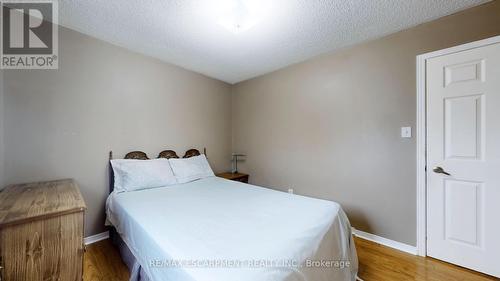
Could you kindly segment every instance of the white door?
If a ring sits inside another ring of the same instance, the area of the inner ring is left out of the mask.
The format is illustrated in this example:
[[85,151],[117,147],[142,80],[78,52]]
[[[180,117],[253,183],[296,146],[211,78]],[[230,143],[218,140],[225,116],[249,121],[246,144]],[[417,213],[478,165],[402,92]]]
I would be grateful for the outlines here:
[[500,277],[500,43],[429,59],[426,66],[427,92],[427,251],[429,256],[492,275]]

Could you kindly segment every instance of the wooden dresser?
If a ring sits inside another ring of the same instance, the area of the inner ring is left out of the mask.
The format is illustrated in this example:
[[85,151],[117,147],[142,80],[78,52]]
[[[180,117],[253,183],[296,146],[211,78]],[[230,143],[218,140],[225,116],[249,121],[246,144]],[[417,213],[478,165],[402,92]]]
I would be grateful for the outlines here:
[[10,280],[28,281],[35,280],[82,281],[83,265],[83,257],[84,213],[86,206],[76,183],[70,179],[45,182],[41,182],[8,186],[0,192],[0,255],[2,268],[0,274],[2,281]]

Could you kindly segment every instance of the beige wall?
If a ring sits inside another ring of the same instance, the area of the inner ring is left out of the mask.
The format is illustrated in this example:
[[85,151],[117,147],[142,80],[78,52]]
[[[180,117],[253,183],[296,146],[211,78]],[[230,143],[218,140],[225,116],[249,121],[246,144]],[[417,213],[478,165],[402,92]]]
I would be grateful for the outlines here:
[[400,139],[400,126],[411,126],[415,129],[416,102],[415,59],[416,55],[500,34],[500,0],[482,6],[392,35],[331,54],[324,55],[261,77],[237,84],[233,88],[233,151],[249,154],[246,163],[240,165],[242,171],[249,172],[252,183],[282,190],[293,187],[296,193],[337,201],[342,204],[355,227],[387,238],[414,245],[416,244],[416,146],[415,139]]
[[88,206],[86,224],[86,236],[104,231],[104,205],[108,190],[107,163],[109,150],[113,150],[117,156],[123,157],[124,153],[136,149],[143,150],[154,158],[162,149],[173,149],[183,154],[190,147],[201,148],[206,147],[210,162],[216,171],[228,170],[230,166],[231,127],[230,120],[231,97],[229,85],[206,77],[123,49],[61,27],[59,44],[60,52],[60,69],[53,71],[5,71],[5,78],[5,162],[6,182],[11,183],[72,177],[77,180]]
[[[248,161],[241,165],[241,170],[249,172],[253,183],[285,190],[293,187],[297,193],[338,201],[343,205],[355,227],[398,241],[415,245],[415,139],[405,140],[399,137],[400,126],[415,126],[415,55],[500,34],[500,0],[431,23],[334,53],[325,55],[234,86],[140,55],[64,28],[60,28],[60,69],[55,71],[5,71],[0,92],[0,184],[69,177],[77,179],[88,206],[86,236],[103,231],[104,201],[107,195],[107,152],[112,149],[118,157],[133,149],[145,150],[152,158],[162,149],[171,148],[181,153],[189,147],[207,147],[210,161],[216,171],[228,170],[230,150],[248,153]],[[2,134],[6,154],[2,156]]]

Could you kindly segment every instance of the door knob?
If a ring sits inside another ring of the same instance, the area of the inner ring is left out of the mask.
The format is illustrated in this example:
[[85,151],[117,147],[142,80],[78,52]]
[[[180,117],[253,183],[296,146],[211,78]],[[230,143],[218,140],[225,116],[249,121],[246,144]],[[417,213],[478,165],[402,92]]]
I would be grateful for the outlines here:
[[439,167],[435,167],[433,170],[433,172],[442,174],[450,176],[452,175],[450,174],[443,169],[444,168],[437,166]]

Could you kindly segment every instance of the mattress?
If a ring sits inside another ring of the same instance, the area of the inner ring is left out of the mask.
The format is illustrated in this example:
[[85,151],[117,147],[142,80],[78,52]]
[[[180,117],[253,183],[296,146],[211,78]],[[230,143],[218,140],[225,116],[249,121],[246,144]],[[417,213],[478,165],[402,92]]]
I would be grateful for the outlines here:
[[189,183],[151,189],[110,194],[106,205],[107,219],[115,228],[132,253],[141,269],[151,281],[247,281],[287,281],[310,280],[318,281],[355,280],[358,266],[356,252],[348,219],[340,206],[334,202],[295,195],[216,177],[210,177]]

